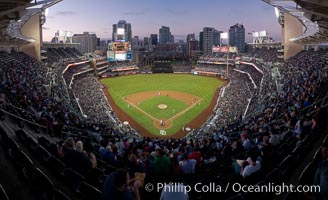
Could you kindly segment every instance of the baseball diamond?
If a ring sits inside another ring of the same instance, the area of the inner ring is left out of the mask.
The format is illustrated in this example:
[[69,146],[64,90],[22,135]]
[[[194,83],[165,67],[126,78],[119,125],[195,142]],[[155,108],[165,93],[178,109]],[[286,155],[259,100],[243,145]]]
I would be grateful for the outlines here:
[[188,133],[183,131],[181,127],[199,128],[210,116],[214,107],[218,89],[224,82],[216,78],[185,74],[140,74],[138,75],[117,77],[115,78],[102,79],[101,81],[105,88],[104,91],[118,118],[122,121],[129,121],[131,126],[137,130],[145,136],[158,137],[163,136],[163,130],[165,130],[165,136],[170,137],[180,137]]

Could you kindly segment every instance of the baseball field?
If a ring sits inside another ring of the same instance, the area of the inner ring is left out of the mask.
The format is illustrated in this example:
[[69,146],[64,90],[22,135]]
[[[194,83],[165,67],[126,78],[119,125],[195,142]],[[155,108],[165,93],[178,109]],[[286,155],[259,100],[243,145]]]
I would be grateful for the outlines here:
[[[148,136],[157,137],[164,136],[169,137],[173,136],[179,132],[181,133],[183,128],[189,127],[190,129],[197,128],[204,123],[212,112],[209,108],[215,100],[218,89],[224,82],[216,78],[185,74],[137,74],[139,75],[124,76],[112,78],[102,79],[101,82],[105,87],[104,92],[107,94],[109,101],[113,108],[115,113],[121,121],[128,121],[130,125],[144,135]],[[205,115],[204,114],[206,109],[210,112]]]

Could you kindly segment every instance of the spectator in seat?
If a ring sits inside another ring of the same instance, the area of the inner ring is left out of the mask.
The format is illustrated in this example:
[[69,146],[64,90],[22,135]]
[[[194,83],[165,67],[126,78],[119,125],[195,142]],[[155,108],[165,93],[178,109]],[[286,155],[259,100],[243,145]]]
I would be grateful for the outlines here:
[[83,145],[82,141],[78,141],[76,144],[76,151],[83,153]]
[[82,174],[84,174],[88,171],[93,167],[93,165],[89,157],[84,153],[77,151],[75,147],[75,143],[73,139],[73,138],[70,137],[65,140],[63,147],[63,151],[64,157],[63,159],[66,165],[71,168],[77,171]]
[[168,175],[170,170],[171,164],[170,159],[165,155],[164,151],[160,148],[158,148],[157,151],[157,155],[156,155],[154,160],[155,172],[158,175]]
[[114,165],[115,163],[115,156],[110,145],[108,145],[105,150],[102,155],[103,160],[109,164]]
[[247,134],[246,133],[242,133],[241,136],[242,144],[245,150],[249,150],[253,148],[253,146],[250,141],[247,137]]
[[323,160],[320,162],[316,171],[314,181],[314,185],[319,185],[320,187],[320,192],[315,193],[315,196],[317,200],[327,200],[328,198],[328,149],[326,145],[322,147],[322,156]]
[[271,162],[270,155],[271,151],[272,153],[272,146],[270,142],[269,143],[269,139],[268,136],[263,136],[263,144],[261,148],[260,149],[261,160],[261,164],[262,168],[266,169],[270,169],[271,165],[270,167],[270,160]]
[[5,106],[7,101],[5,100],[7,99],[4,93],[0,93],[0,107],[4,107]]
[[299,138],[300,139],[303,128],[303,124],[304,118],[302,117],[301,116],[300,121],[299,119],[294,127],[294,133],[295,137]]
[[279,145],[280,141],[280,139],[278,135],[273,133],[273,131],[271,128],[269,131],[270,136],[269,141],[269,142],[272,146],[276,146]]
[[164,187],[161,193],[160,200],[188,200],[189,198],[187,190],[186,192],[186,187],[181,183],[173,183],[171,182],[164,186]]
[[137,147],[133,147],[128,157],[128,160],[127,165],[130,170],[128,171],[132,172],[136,172],[140,170],[140,160],[138,156]]
[[300,138],[305,138],[303,137],[311,133],[312,123],[312,119],[311,115],[307,114],[305,117],[303,124],[303,126],[302,137]]
[[130,179],[129,173],[124,169],[120,169],[112,173],[107,177],[103,186],[102,193],[102,200],[107,200],[111,199],[120,200],[140,200],[139,188],[141,187],[141,183],[138,181],[133,180],[135,179]]
[[248,165],[244,167],[241,167],[241,174],[244,178],[245,177],[249,176],[255,172],[259,171],[261,169],[261,165],[259,161],[257,161],[257,159],[256,155],[253,154],[249,156],[246,161],[248,162]]
[[144,171],[148,174],[149,172],[149,174],[153,172],[154,170],[154,161],[151,156],[149,152],[145,152],[144,155],[144,159],[142,163],[143,163],[143,167]]
[[178,176],[181,175],[181,169],[180,162],[178,160],[178,155],[179,153],[177,152],[173,154],[171,158],[172,173],[169,173],[174,176]]
[[199,151],[197,146],[192,150],[194,151],[190,154],[189,155],[189,159],[193,159],[196,160],[197,166],[199,166],[201,161],[201,155],[200,151]]
[[189,159],[187,154],[185,154],[187,153],[183,154],[182,161],[179,162],[181,169],[183,173],[183,174],[188,175],[193,174],[195,173],[195,169],[197,161],[194,159]]

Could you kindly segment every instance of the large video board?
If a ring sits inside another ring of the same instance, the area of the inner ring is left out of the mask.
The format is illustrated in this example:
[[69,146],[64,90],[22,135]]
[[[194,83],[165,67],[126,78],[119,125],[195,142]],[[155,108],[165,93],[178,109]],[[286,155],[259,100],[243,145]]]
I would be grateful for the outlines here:
[[107,57],[108,61],[112,62],[113,61],[115,60],[115,52],[113,51],[107,51]]
[[125,29],[123,28],[118,28],[117,30],[117,34],[120,35],[124,35],[125,31]]
[[126,53],[119,53],[115,52],[115,60],[118,61],[122,61],[126,60]]
[[127,54],[127,60],[132,60],[133,58],[133,56],[132,51],[128,51]]

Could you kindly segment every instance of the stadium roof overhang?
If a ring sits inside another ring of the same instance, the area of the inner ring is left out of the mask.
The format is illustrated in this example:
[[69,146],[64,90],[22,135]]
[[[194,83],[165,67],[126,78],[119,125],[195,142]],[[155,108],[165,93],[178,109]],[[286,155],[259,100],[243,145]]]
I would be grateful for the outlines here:
[[26,44],[36,41],[32,38],[29,38],[21,34],[20,30],[23,26],[31,17],[37,13],[43,13],[46,9],[63,0],[4,0],[0,0],[0,45],[15,45]]
[[297,18],[304,25],[305,29],[304,33],[295,37],[289,40],[302,43],[323,43],[328,42],[328,0],[261,0],[277,8],[281,11],[289,14]]

